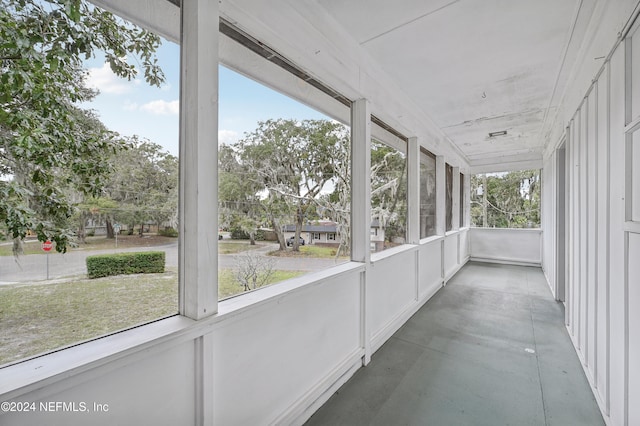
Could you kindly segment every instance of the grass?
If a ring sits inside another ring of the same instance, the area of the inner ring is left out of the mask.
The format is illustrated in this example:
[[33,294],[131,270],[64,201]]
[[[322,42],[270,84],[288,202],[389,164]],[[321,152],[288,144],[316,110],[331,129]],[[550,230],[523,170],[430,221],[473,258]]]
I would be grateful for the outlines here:
[[218,254],[233,254],[249,250],[256,249],[262,246],[258,244],[252,246],[248,241],[235,241],[231,242],[227,241],[219,241],[218,246]]
[[[163,274],[146,274],[109,277],[97,279],[80,279],[64,282],[37,284],[25,284],[0,287],[0,365],[66,346],[178,313],[178,277],[176,271],[168,271]],[[231,270],[219,270],[219,299],[225,298],[242,292]],[[298,276],[305,272],[277,270],[271,278],[270,284]]]
[[178,298],[177,275],[174,271],[162,274],[149,274],[113,277],[90,280],[85,279],[49,284],[17,285],[0,288],[0,364],[27,357],[143,323],[178,313]]
[[[229,269],[219,270],[219,299],[222,299],[243,293],[242,288],[234,276],[234,271]],[[279,270],[275,270],[265,286],[269,285],[302,275],[306,272],[301,271]]]
[[[272,256],[283,257],[302,257],[325,258],[329,258],[333,259],[336,255],[337,247],[330,247],[311,245],[307,245],[299,247],[300,252],[296,252],[292,250],[281,251],[277,250],[267,253]],[[340,258],[347,258],[344,256],[340,256]]]

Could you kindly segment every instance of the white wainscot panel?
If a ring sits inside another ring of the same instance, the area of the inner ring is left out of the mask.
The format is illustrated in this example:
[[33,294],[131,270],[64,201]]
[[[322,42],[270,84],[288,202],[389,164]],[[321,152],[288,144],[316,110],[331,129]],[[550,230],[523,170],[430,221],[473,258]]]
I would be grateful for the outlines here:
[[632,136],[631,169],[631,187],[632,195],[631,193],[632,206],[631,217],[633,221],[640,222],[640,130],[636,130]]
[[369,302],[372,348],[377,349],[404,321],[399,321],[409,308],[416,303],[416,273],[416,250],[407,250],[379,260],[372,262],[368,279]]
[[629,425],[640,425],[640,404],[636,403],[640,400],[640,361],[640,309],[637,308],[640,306],[640,263],[636,260],[640,259],[640,234],[631,233],[629,236],[629,250],[628,254],[629,258],[628,275],[629,297],[628,301],[629,323],[629,348],[628,359],[629,370],[628,374],[629,386],[629,393],[628,397],[629,405]]
[[458,252],[459,238],[458,233],[454,233],[446,236],[444,240],[444,263],[445,279],[450,279],[457,270],[458,266]]
[[470,228],[469,233],[470,237],[471,259],[481,261],[490,261],[540,266],[541,262],[541,239],[542,231],[539,229],[509,229],[487,228]]
[[331,384],[357,362],[364,352],[361,347],[361,271],[351,271],[310,284],[273,298],[221,321],[214,330],[214,423],[222,425],[250,425],[280,423],[289,423],[300,415],[300,407],[307,407]]
[[194,344],[191,340],[161,352],[147,352],[142,356],[130,356],[130,364],[124,360],[114,361],[119,365],[107,364],[69,378],[59,384],[19,397],[20,402],[32,401],[36,404],[36,412],[21,412],[0,414],[0,422],[3,426],[18,425],[22,426],[41,425],[131,425],[173,424],[178,425],[195,424]]
[[460,248],[459,246],[460,253],[460,257],[461,263],[465,263],[466,259],[468,258],[470,254],[469,249],[469,233],[468,228],[464,230],[460,231],[459,235],[460,241]]
[[430,297],[443,285],[442,268],[442,252],[441,248],[442,244],[441,239],[420,245],[420,262],[419,269],[420,273],[419,280],[419,294],[420,300]]

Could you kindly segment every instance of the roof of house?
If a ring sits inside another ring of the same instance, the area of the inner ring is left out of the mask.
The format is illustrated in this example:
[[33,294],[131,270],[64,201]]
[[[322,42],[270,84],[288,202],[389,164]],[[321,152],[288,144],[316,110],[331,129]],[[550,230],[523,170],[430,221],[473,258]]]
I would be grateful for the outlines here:
[[[320,232],[329,233],[334,233],[338,230],[336,224],[330,224],[332,225],[326,224],[328,225],[303,225],[302,232],[307,232],[322,233]],[[294,232],[296,227],[295,225],[284,225],[284,232]]]

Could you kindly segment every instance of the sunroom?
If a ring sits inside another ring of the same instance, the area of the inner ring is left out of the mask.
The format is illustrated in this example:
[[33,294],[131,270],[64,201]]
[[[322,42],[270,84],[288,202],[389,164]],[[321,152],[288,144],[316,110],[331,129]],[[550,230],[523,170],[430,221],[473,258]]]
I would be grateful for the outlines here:
[[[586,390],[578,392],[593,403],[596,424],[640,425],[640,313],[632,307],[640,303],[640,28],[638,1],[569,0],[471,2],[466,0],[410,2],[311,0],[262,2],[249,0],[94,0],[94,4],[180,45],[180,177],[179,314],[0,368],[0,399],[26,407],[54,402],[53,410],[0,412],[0,424],[216,424],[220,425],[299,424],[373,423],[470,424],[507,424],[500,408],[467,413],[467,417],[447,417],[416,402],[414,415],[367,405],[346,407],[352,417],[332,417],[326,410],[341,410],[339,400],[321,408],[345,383],[351,387],[380,358],[397,356],[400,366],[409,359],[387,345],[404,339],[394,333],[428,332],[410,322],[422,317],[437,322],[432,312],[448,315],[452,294],[464,299],[475,295],[474,283],[512,273],[506,293],[533,280],[542,286],[533,291],[546,297],[570,346]],[[219,192],[211,182],[218,182],[218,79],[220,64],[317,110],[350,129],[349,257],[338,264],[228,299],[218,301]],[[527,169],[541,170],[541,227],[528,229],[488,228],[471,226],[471,176]],[[393,245],[377,244],[371,223],[380,220],[371,204],[376,191],[370,168],[377,144],[392,148],[406,161],[404,219]],[[456,357],[454,346],[425,346],[439,352],[412,365],[426,375],[449,374],[438,368],[441,358]],[[71,402],[97,403],[109,410],[80,413],[64,409]],[[520,356],[537,357],[535,343],[503,343]],[[455,379],[474,381],[473,360]],[[544,402],[541,416],[523,419],[523,424],[547,424]],[[497,311],[511,308],[508,296],[490,305]],[[574,389],[568,389],[561,403],[569,408]],[[506,393],[501,401],[506,412],[513,396]],[[380,416],[353,416],[353,410]],[[403,396],[390,394],[385,403]],[[425,195],[425,181],[434,187]],[[403,380],[417,371],[405,370]]]

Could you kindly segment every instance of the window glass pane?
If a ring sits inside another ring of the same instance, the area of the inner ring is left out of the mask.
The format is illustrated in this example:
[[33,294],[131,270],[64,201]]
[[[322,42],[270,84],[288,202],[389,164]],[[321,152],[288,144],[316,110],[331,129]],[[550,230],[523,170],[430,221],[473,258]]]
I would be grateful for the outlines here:
[[350,253],[350,132],[349,127],[299,102],[224,67],[220,67],[219,160],[219,299],[223,299],[348,261]]
[[372,251],[378,252],[405,243],[406,235],[407,195],[406,186],[407,182],[406,157],[404,153],[392,147],[374,139],[371,144],[371,224],[372,230],[371,241]]
[[453,197],[453,168],[450,164],[446,164],[445,174],[446,182],[446,192],[445,196],[446,214],[446,231],[451,231],[453,227],[452,205]]
[[523,170],[511,172],[471,175],[471,225],[479,227],[508,228],[540,228],[540,197],[541,193],[540,170]]
[[[44,8],[36,2],[19,10],[11,9],[6,17],[27,33],[45,37],[45,42],[22,38],[16,44],[4,39],[0,57],[23,57],[28,64],[3,59],[0,74],[9,78],[0,83],[0,92],[9,96],[0,101],[0,109],[24,120],[17,122],[0,121],[0,194],[8,190],[12,198],[0,197],[0,218],[10,217],[0,223],[0,270],[0,365],[148,322],[178,313],[177,227],[178,223],[179,46],[138,28],[82,1],[79,6],[81,26],[71,23],[63,4],[48,3]],[[83,41],[101,45],[64,46],[76,36],[67,29],[92,28],[96,31]],[[4,82],[27,76],[36,85],[29,89],[23,85],[14,93]],[[147,63],[143,55],[126,54],[158,44]],[[39,22],[59,22],[43,32]],[[74,56],[73,51],[89,47],[92,51]],[[152,66],[155,56],[159,69]],[[62,52],[51,52],[57,46]],[[27,133],[40,135],[33,139]],[[44,64],[41,54],[49,59]],[[105,27],[109,33],[98,32]]]
[[421,150],[420,157],[420,238],[425,238],[436,234],[436,163],[435,156],[426,150]]

